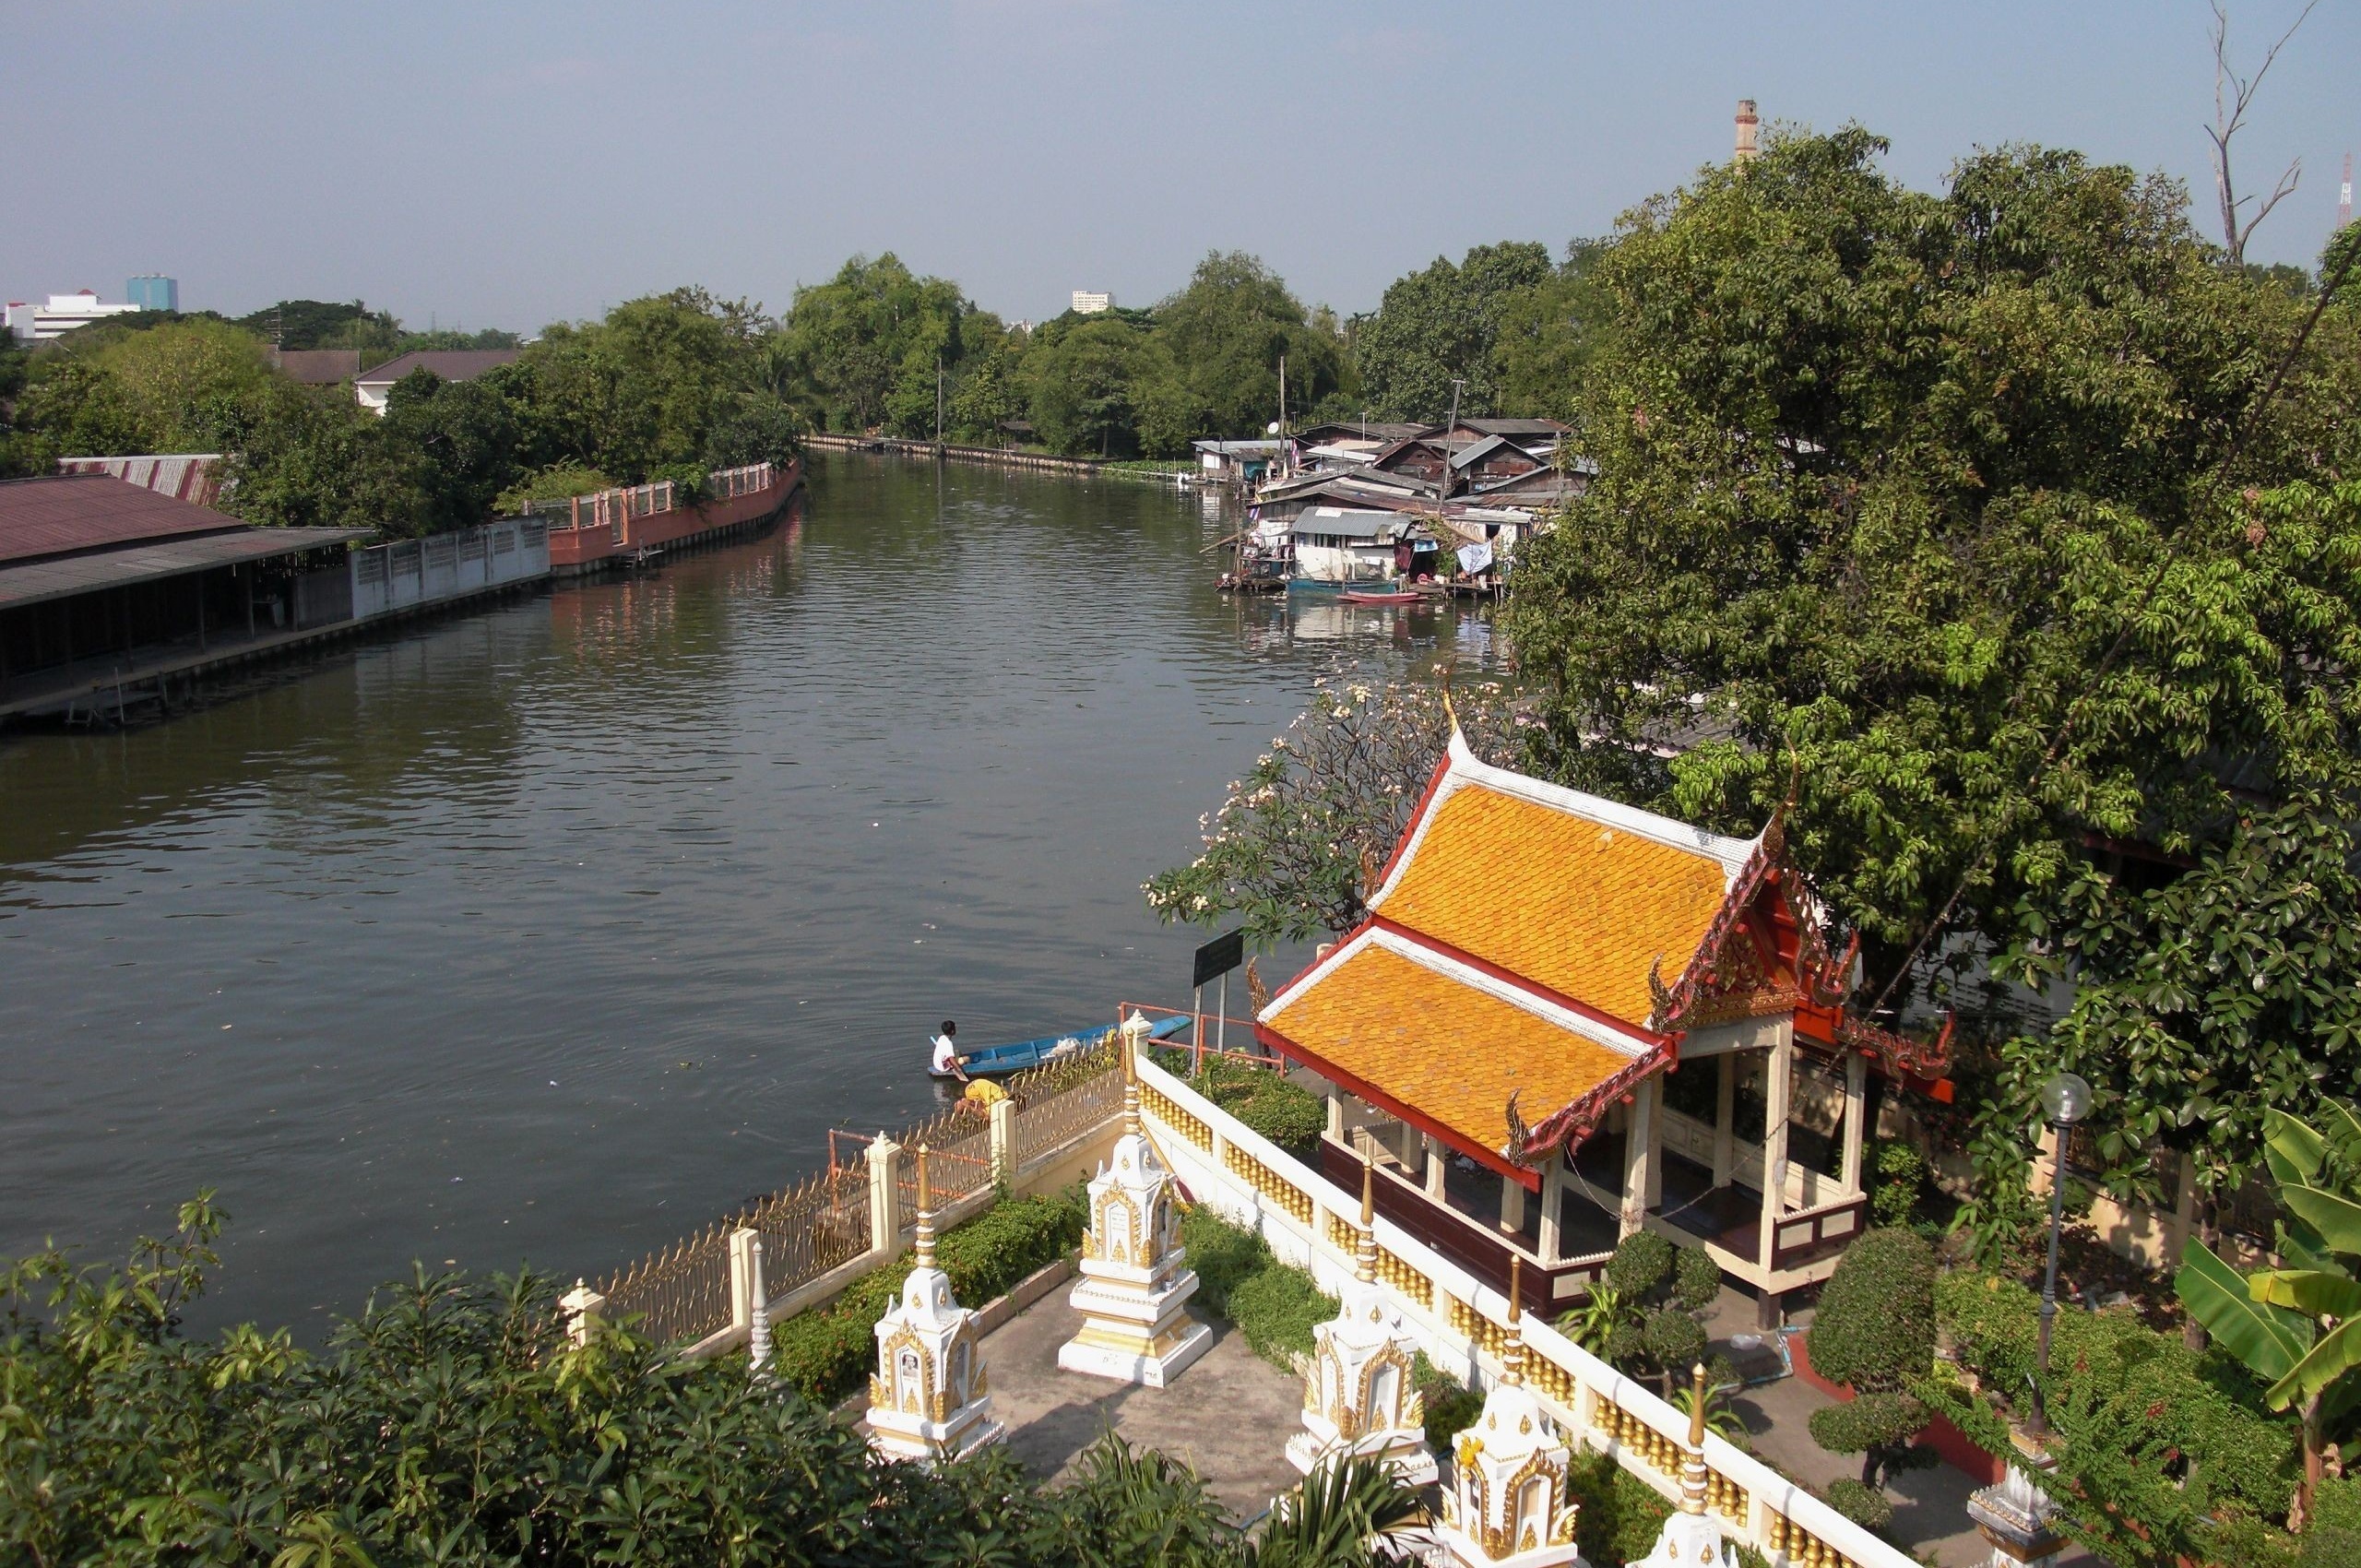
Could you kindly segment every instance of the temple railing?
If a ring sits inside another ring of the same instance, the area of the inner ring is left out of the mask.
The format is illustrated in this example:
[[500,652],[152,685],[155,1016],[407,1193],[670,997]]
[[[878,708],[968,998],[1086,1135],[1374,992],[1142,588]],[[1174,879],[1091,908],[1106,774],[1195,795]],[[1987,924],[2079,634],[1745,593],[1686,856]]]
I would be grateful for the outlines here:
[[[1321,1176],[1192,1090],[1186,1082],[1144,1062],[1140,1074],[1150,1134],[1188,1195],[1258,1232],[1279,1257],[1309,1269],[1332,1292],[1353,1275],[1359,1194]],[[1523,1317],[1527,1384],[1569,1440],[1605,1452],[1667,1497],[1677,1497],[1688,1420],[1665,1400],[1580,1348],[1535,1312]],[[1705,1441],[1709,1506],[1730,1535],[1763,1553],[1774,1568],[1913,1568],[1914,1559],[1850,1521],[1797,1482],[1710,1432]],[[1507,1340],[1507,1301],[1501,1293],[1381,1212],[1375,1220],[1379,1277],[1431,1360],[1480,1385],[1497,1379]]]

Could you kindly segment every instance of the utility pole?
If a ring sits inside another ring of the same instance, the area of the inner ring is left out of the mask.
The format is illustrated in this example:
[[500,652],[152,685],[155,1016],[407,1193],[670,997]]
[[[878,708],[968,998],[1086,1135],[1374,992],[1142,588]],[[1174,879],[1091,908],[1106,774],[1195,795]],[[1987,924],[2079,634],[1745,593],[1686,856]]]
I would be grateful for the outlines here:
[[1443,435],[1444,442],[1443,465],[1439,482],[1438,501],[1448,499],[1451,481],[1450,468],[1451,453],[1447,444],[1451,432],[1456,427],[1456,412],[1465,378],[1452,378],[1453,391],[1450,414]]
[[1278,439],[1281,446],[1280,464],[1282,473],[1291,472],[1291,468],[1286,461],[1287,453],[1287,434],[1286,356],[1283,351],[1279,358],[1278,374],[1279,404],[1278,412]]
[[935,445],[940,448],[943,443],[944,370],[942,356],[938,355],[938,378],[934,436]]

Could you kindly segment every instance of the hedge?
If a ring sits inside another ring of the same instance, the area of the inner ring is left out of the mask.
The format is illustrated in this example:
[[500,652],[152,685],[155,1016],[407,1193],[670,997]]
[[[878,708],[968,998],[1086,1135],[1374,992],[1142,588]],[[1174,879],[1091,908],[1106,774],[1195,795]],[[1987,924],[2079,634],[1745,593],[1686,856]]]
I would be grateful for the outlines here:
[[[1208,1059],[1191,1087],[1252,1129],[1294,1157],[1310,1162],[1317,1158],[1319,1140],[1327,1122],[1325,1101],[1287,1078],[1280,1072],[1216,1057]],[[1167,1070],[1186,1077],[1194,1059],[1186,1048],[1162,1047],[1154,1051],[1153,1059]]]
[[[1077,1247],[1087,1224],[1086,1190],[1079,1183],[1061,1194],[1021,1199],[1004,1199],[939,1238],[936,1253],[957,1301],[969,1307],[979,1307]],[[773,1327],[773,1371],[781,1381],[812,1399],[832,1404],[859,1390],[876,1356],[874,1326],[896,1297],[913,1265],[908,1257],[860,1278],[832,1303],[805,1312]]]

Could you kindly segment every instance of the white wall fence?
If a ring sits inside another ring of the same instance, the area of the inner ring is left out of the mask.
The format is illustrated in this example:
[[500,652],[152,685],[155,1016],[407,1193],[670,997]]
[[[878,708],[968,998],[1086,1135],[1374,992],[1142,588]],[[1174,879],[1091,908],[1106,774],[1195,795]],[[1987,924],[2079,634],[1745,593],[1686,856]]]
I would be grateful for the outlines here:
[[[1355,1271],[1360,1197],[1324,1180],[1170,1075],[1143,1060],[1140,1070],[1150,1134],[1190,1197],[1259,1232],[1280,1258],[1310,1269],[1323,1289],[1335,1292]],[[1605,1452],[1667,1498],[1676,1498],[1689,1421],[1667,1401],[1570,1341],[1537,1313],[1523,1316],[1526,1384],[1571,1441]],[[1776,1568],[1915,1568],[1912,1557],[1856,1525],[1802,1487],[1719,1437],[1707,1434],[1708,1505],[1731,1536],[1762,1551]],[[1380,1279],[1432,1361],[1482,1386],[1497,1379],[1507,1337],[1507,1300],[1380,1215],[1376,1221]]]
[[537,519],[506,519],[474,528],[354,551],[350,557],[352,617],[357,620],[446,600],[549,575],[550,560],[546,524]]

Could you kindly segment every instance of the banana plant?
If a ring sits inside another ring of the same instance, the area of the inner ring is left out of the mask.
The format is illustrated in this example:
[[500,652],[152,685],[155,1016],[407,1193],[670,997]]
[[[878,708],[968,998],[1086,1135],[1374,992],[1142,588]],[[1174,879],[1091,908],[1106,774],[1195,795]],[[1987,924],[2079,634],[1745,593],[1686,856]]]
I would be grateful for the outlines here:
[[2280,1226],[2279,1250],[2285,1266],[2242,1277],[2198,1240],[2188,1243],[2175,1288],[2192,1317],[2269,1385],[2264,1397],[2271,1408],[2301,1412],[2305,1467],[2290,1524],[2300,1528],[2325,1467],[2322,1437],[2327,1423],[2361,1406],[2361,1116],[2350,1103],[2323,1100],[2325,1131],[2276,1110],[2267,1112],[2265,1156],[2287,1218]]

